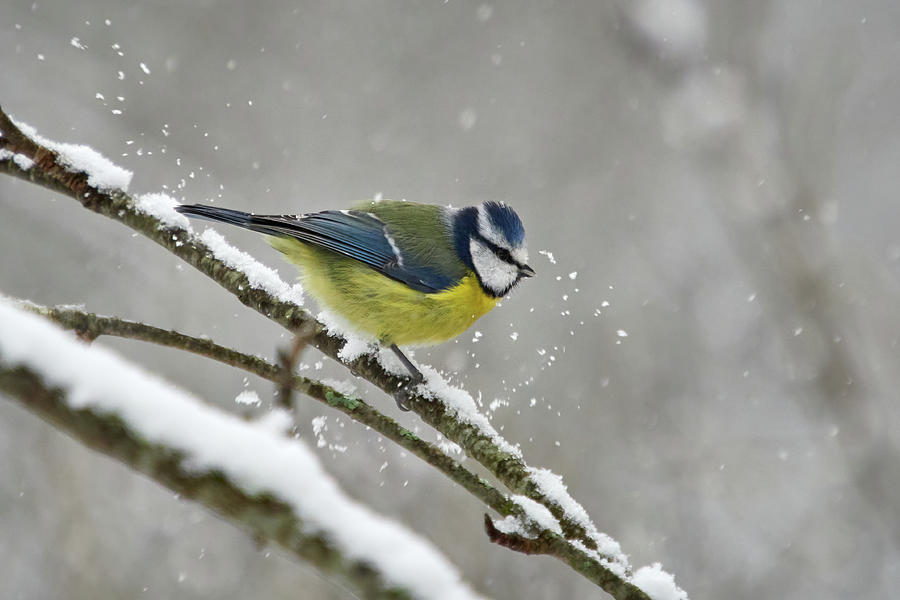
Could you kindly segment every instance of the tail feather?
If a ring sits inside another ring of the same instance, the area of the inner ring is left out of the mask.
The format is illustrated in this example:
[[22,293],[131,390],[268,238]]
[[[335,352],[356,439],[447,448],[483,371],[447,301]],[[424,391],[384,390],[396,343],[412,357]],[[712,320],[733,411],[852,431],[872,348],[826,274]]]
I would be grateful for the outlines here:
[[193,204],[195,205],[179,205],[174,208],[179,213],[195,218],[217,222],[222,222],[268,235],[285,236],[284,231],[276,228],[277,223],[268,217],[254,215],[250,213],[205,205]]

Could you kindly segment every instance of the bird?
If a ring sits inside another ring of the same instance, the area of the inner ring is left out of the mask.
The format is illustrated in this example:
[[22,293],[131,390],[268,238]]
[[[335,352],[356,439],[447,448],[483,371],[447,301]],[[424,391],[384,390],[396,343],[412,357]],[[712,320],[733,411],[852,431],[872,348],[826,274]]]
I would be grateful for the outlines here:
[[201,204],[177,205],[174,210],[189,217],[230,224],[266,235],[268,243],[300,268],[300,280],[319,305],[341,316],[354,330],[391,349],[410,373],[410,378],[393,396],[400,410],[408,410],[408,390],[424,381],[424,375],[398,347],[432,345],[454,338],[497,305],[522,279],[536,275],[529,265],[524,228],[518,214],[505,202],[487,201],[475,206],[456,208],[413,202],[376,199],[362,202],[348,210],[330,210],[292,215],[262,215]]

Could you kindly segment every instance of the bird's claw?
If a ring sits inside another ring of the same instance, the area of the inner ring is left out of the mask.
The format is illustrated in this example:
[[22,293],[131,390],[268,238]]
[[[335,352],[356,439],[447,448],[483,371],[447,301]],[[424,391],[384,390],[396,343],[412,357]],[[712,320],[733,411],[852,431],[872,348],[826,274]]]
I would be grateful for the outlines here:
[[407,412],[411,410],[411,409],[407,403],[408,397],[408,391],[406,386],[405,386],[395,392],[394,392],[393,396],[398,408],[402,411]]
[[425,381],[421,373],[417,373],[418,376],[413,376],[402,385],[398,390],[393,393],[393,396],[398,407],[402,411],[406,412],[411,410],[411,408],[407,402],[411,394],[412,389]]

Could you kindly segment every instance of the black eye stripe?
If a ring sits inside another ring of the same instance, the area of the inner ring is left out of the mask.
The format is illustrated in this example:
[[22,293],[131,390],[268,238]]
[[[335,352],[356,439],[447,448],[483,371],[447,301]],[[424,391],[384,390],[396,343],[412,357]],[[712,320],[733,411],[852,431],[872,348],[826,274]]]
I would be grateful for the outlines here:
[[521,268],[522,265],[513,257],[509,250],[499,246],[479,234],[471,236],[475,239],[491,250],[496,257],[502,261],[517,267]]
[[489,247],[496,256],[503,261],[517,266],[517,263],[508,250],[504,248],[500,247],[493,243],[486,240]]

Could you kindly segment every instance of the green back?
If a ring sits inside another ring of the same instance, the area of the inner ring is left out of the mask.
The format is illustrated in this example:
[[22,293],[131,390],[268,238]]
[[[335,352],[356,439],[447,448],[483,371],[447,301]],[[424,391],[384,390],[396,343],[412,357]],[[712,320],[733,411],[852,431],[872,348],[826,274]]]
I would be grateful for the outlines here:
[[385,200],[378,202],[366,201],[353,208],[373,214],[385,223],[397,246],[401,248],[406,262],[410,264],[433,265],[449,276],[459,280],[467,274],[468,270],[457,254],[453,244],[451,225],[446,218],[446,209],[439,206],[409,202]]

